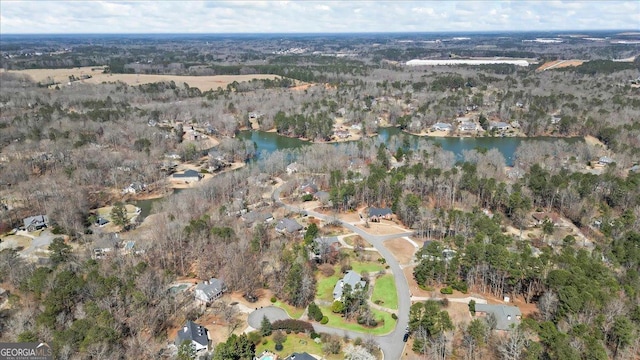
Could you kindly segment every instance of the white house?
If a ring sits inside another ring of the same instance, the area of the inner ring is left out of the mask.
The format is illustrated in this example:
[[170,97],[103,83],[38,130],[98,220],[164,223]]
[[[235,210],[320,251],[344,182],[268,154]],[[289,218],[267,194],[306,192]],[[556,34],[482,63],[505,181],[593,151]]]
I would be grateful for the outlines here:
[[216,299],[222,296],[225,290],[225,285],[221,280],[214,278],[209,279],[211,280],[206,280],[202,283],[198,284],[195,289],[195,299],[201,302],[206,305],[210,304]]
[[204,327],[191,321],[187,321],[184,327],[178,331],[174,344],[179,348],[185,341],[189,343],[193,349],[197,352],[208,349],[210,338],[209,340],[209,335],[208,330]]
[[451,131],[453,130],[453,126],[451,124],[443,123],[438,122],[431,127],[432,130],[437,131]]
[[297,162],[296,162],[289,164],[286,168],[287,174],[290,175],[299,171],[299,170]]

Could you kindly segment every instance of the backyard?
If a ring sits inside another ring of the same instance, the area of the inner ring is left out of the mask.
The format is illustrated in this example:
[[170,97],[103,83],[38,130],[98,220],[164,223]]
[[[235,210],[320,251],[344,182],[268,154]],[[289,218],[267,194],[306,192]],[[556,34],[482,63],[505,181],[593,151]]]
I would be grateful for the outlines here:
[[322,349],[322,343],[317,343],[304,334],[287,334],[286,339],[282,344],[284,348],[280,351],[275,351],[275,344],[272,339],[273,335],[268,337],[263,338],[262,342],[256,346],[256,354],[260,354],[266,350],[279,355],[279,358],[283,358],[295,352],[301,353],[302,352],[319,355],[323,354],[323,359],[333,360],[344,359],[344,355],[342,353],[336,354],[324,354]]

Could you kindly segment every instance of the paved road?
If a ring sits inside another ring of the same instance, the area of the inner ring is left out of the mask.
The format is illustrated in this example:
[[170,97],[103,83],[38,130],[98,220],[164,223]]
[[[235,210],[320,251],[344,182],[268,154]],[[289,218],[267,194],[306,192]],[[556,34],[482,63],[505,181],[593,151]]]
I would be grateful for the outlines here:
[[[375,337],[384,354],[385,359],[399,359],[401,358],[405,343],[402,341],[409,318],[409,311],[411,304],[411,298],[408,284],[400,265],[391,252],[383,246],[383,242],[387,240],[407,236],[409,233],[404,233],[385,235],[372,235],[357,227],[350,223],[338,220],[342,226],[358,234],[376,248],[386,261],[392,271],[396,285],[398,298],[398,310],[397,314],[398,318],[395,329],[390,334]],[[366,336],[367,334],[363,333],[338,329],[323,325],[317,324],[313,324],[317,332],[324,332],[342,336],[347,335],[352,338]],[[273,192],[273,199],[276,203],[280,204],[290,211],[303,211],[300,208],[283,203],[280,199],[281,186]],[[304,210],[309,215],[327,221],[331,221],[335,218],[310,210]]]

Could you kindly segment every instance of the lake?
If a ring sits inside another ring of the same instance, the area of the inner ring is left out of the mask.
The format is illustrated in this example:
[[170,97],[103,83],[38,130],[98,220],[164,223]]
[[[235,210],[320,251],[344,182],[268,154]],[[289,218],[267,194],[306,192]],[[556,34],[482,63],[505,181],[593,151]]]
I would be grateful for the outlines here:
[[[481,148],[490,149],[494,148],[501,152],[505,158],[506,164],[512,167],[514,159],[514,154],[519,145],[525,142],[536,141],[554,141],[563,140],[570,143],[583,141],[583,138],[566,138],[544,137],[527,138],[515,137],[469,137],[465,138],[451,137],[433,137],[419,136],[406,133],[394,127],[380,129],[377,136],[380,141],[387,144],[393,136],[407,137],[410,147],[415,148],[420,142],[430,142],[439,145],[444,150],[453,152],[458,160],[462,160],[463,151]],[[295,138],[291,138],[280,135],[274,132],[254,131],[242,131],[236,136],[240,139],[251,140],[256,144],[256,148],[258,155],[262,152],[271,153],[277,150],[288,149],[293,149],[312,144],[309,142]]]
[[[443,150],[454,152],[457,159],[462,160],[463,151],[479,148],[484,148],[488,149],[495,148],[503,154],[507,165],[512,166],[515,152],[520,144],[531,141],[547,141],[551,142],[561,140],[571,143],[585,141],[581,138],[566,138],[544,137],[527,138],[505,137],[480,137],[476,138],[434,137],[419,136],[406,133],[397,128],[380,128],[377,136],[380,142],[388,143],[391,138],[397,136],[408,139],[409,146],[415,148],[420,142],[431,142],[440,145]],[[238,132],[237,138],[241,140],[250,140],[255,143],[259,161],[261,152],[271,153],[277,150],[292,149],[313,144],[307,141],[283,136],[273,132],[247,130]],[[132,203],[141,209],[140,219],[141,221],[149,215],[154,203],[164,198],[141,200]],[[174,194],[184,191],[184,189],[175,189]]]

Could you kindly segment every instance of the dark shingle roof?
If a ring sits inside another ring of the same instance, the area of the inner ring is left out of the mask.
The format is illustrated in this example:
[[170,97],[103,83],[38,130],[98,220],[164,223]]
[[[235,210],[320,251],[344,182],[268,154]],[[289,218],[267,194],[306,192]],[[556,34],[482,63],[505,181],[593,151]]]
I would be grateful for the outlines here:
[[200,177],[200,173],[196,172],[198,171],[193,170],[189,169],[191,170],[187,170],[182,173],[177,173],[173,174],[173,178],[185,178]]
[[392,214],[392,210],[389,208],[369,208],[369,210],[368,212],[370,217],[375,216],[383,216],[390,215]]
[[175,343],[179,347],[185,340],[191,341],[195,341],[203,346],[208,346],[208,332],[206,328],[191,321],[187,321],[184,327],[178,331]]
[[317,360],[316,358],[305,352],[301,353],[294,353],[285,359],[286,360]]

